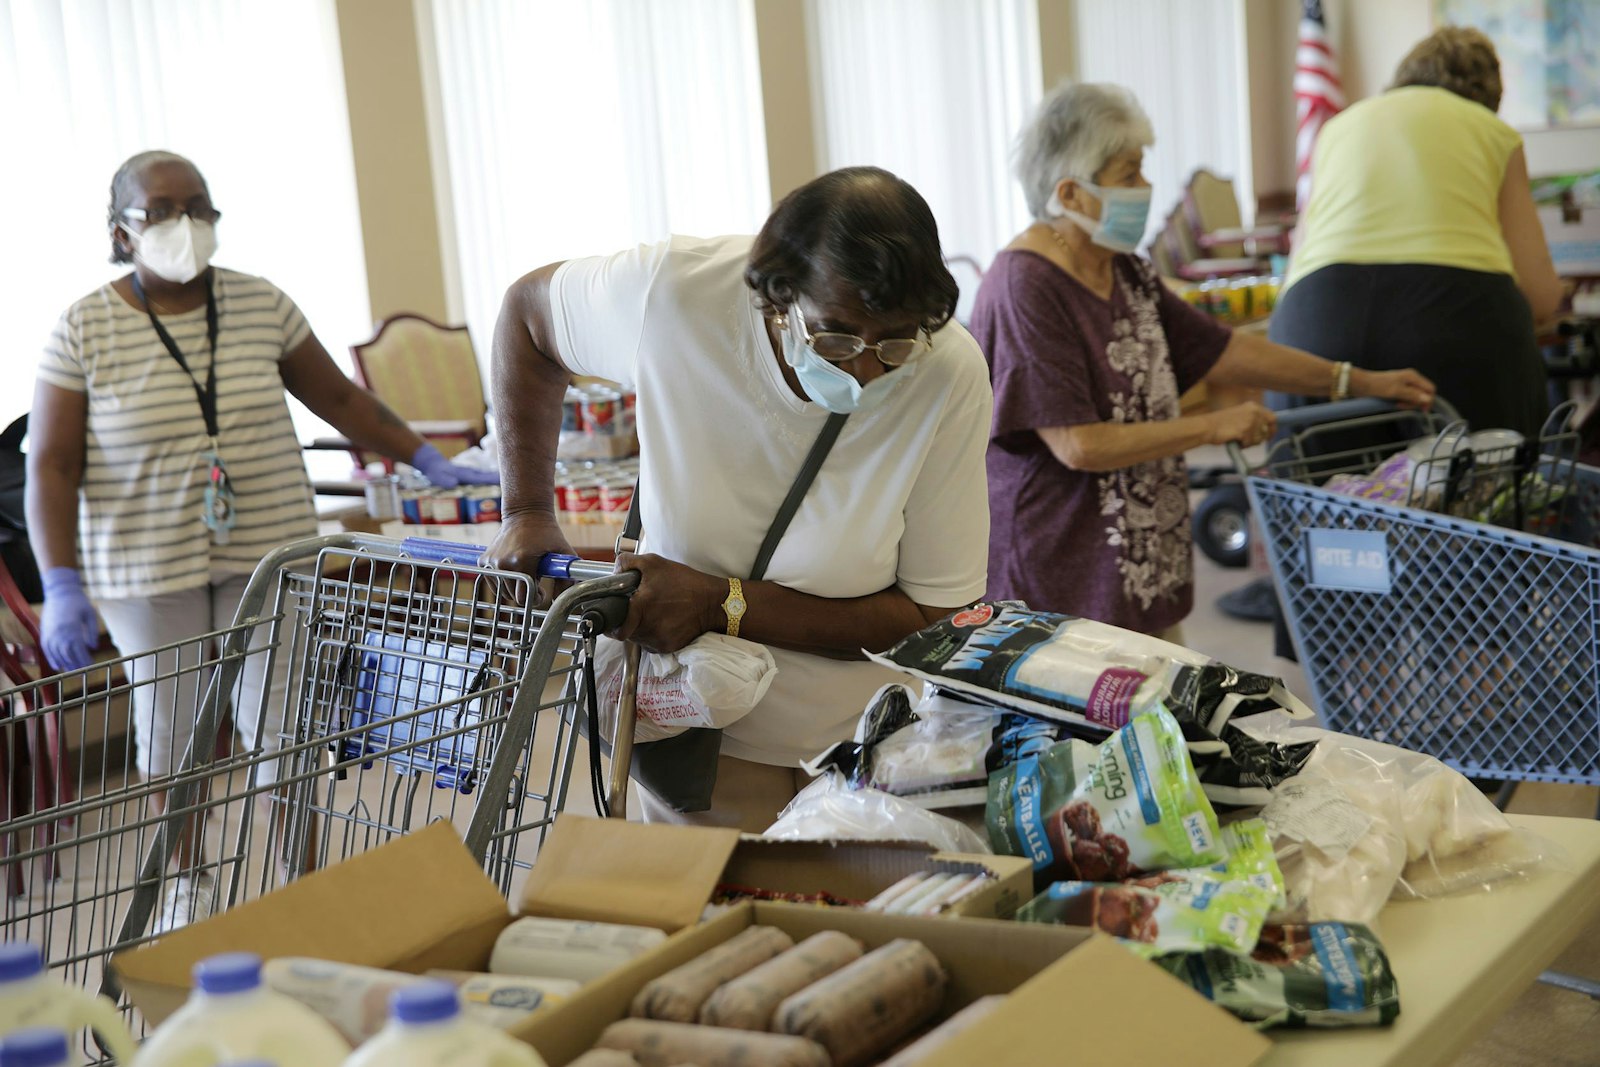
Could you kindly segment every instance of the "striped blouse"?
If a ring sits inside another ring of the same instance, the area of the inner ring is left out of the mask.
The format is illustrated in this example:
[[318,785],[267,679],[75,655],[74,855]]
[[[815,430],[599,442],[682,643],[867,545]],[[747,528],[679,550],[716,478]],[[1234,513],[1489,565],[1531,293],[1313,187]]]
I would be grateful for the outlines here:
[[[221,456],[235,489],[237,522],[226,545],[214,544],[203,520],[203,492],[208,479],[208,436],[192,382],[163,345],[144,311],[131,307],[108,283],[71,306],[59,320],[38,370],[41,381],[87,395],[86,455],[80,499],[79,558],[88,590],[95,599],[142,597],[202,586],[215,574],[249,573],[268,551],[287,540],[313,535],[316,527],[311,491],[288,406],[278,362],[312,335],[296,304],[264,278],[213,268],[219,315],[217,395]],[[203,387],[211,359],[203,308],[160,318]]]

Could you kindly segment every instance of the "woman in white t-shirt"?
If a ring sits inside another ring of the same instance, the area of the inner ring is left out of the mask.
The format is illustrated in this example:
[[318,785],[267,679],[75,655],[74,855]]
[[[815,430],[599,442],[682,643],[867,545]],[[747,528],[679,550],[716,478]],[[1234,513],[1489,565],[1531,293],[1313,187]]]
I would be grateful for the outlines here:
[[[806,780],[797,763],[848,735],[877,687],[901,677],[862,658],[983,595],[989,528],[983,458],[992,401],[985,364],[970,334],[952,320],[958,289],[943,262],[933,213],[909,184],[877,168],[848,168],[817,178],[781,201],[757,237],[682,238],[603,257],[550,264],[523,277],[507,292],[494,342],[494,398],[500,424],[506,522],[489,555],[500,566],[532,572],[543,553],[569,550],[553,515],[552,473],[564,391],[570,374],[602,376],[637,389],[645,554],[622,560],[642,578],[619,636],[661,653],[680,649],[705,633],[731,633],[769,646],[779,671],[756,709],[724,732],[710,812],[687,814],[642,790],[645,817],[764,829]],[[745,581],[765,535],[830,412],[850,415],[779,545],[762,582]]]
[[[156,150],[130,157],[113,177],[108,221],[114,262],[134,269],[76,301],[61,317],[40,363],[31,419],[26,501],[29,538],[43,577],[42,645],[52,668],[69,671],[89,666],[98,638],[97,606],[117,649],[129,656],[137,769],[146,780],[162,780],[179,766],[192,736],[201,680],[181,649],[143,656],[230,625],[253,568],[275,546],[316,532],[311,491],[285,397],[286,389],[356,444],[416,466],[438,485],[489,477],[451,464],[382,403],[341,373],[290,298],[265,279],[210,265],[220,214],[198,169],[182,156]],[[279,748],[287,655],[279,655],[275,678],[265,679],[264,656],[251,656],[234,699],[237,729],[249,747]],[[191,834],[177,848],[180,871],[156,920],[158,932],[210,911],[214,881]]]

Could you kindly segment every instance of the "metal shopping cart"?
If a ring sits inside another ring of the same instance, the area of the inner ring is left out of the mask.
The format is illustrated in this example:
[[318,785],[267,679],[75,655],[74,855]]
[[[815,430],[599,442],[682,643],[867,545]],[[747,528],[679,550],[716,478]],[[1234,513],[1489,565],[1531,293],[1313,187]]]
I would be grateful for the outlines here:
[[[59,979],[118,996],[106,962],[114,952],[150,939],[165,923],[187,921],[260,896],[293,879],[442,818],[458,825],[471,852],[505,892],[531,863],[544,831],[566,802],[580,725],[601,733],[590,664],[595,637],[620,623],[638,576],[569,557],[546,557],[541,575],[575,581],[541,612],[534,578],[481,567],[481,547],[339,534],[290,544],[267,556],[251,578],[233,625],[203,636],[49,679],[15,683],[0,692],[0,868],[4,886],[4,938],[35,941]],[[172,774],[143,781],[121,736],[130,701],[158,691],[194,711],[194,740]],[[619,739],[608,781],[595,751],[588,769],[600,809],[624,813],[631,731],[604,731]],[[251,716],[261,725],[250,749],[227,729]],[[282,677],[280,689],[240,684],[249,670]],[[42,759],[40,737],[59,736],[66,759]],[[631,679],[624,679],[620,721],[631,722]],[[162,912],[183,901],[172,888],[185,888],[194,915]],[[204,882],[213,890],[208,902],[194,892]]]
[[[1378,401],[1353,401],[1282,412],[1278,423],[1290,433],[1256,470],[1233,450],[1261,525],[1284,614],[1321,715],[1329,728],[1425,752],[1472,777],[1600,785],[1600,469],[1578,464],[1568,408],[1557,410],[1538,441],[1492,440],[1480,446],[1444,404],[1433,414],[1396,411]],[[1388,499],[1368,499],[1336,491],[1336,479],[1367,475],[1387,462],[1401,464]]]

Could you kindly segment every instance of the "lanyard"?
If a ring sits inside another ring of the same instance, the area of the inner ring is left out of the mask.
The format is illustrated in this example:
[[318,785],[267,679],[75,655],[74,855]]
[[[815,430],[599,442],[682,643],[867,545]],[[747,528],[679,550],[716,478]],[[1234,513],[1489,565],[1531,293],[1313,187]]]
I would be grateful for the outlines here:
[[211,279],[207,276],[206,326],[211,358],[204,389],[196,380],[181,350],[155,314],[136,272],[131,280],[134,291],[144,305],[152,326],[168,352],[188,376],[200,406],[207,433],[212,442],[216,442],[219,436],[217,409],[217,394],[216,371],[219,328],[218,310]]

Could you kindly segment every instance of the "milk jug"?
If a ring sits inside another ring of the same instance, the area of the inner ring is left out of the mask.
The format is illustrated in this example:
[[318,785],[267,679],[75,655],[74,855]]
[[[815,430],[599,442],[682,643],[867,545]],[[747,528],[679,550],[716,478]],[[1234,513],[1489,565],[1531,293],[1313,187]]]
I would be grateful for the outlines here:
[[74,1035],[86,1027],[92,1028],[104,1043],[107,1051],[121,1064],[130,1064],[136,1047],[120,1013],[110,1001],[81,989],[64,985],[46,973],[39,948],[28,942],[14,941],[0,945],[0,1036],[25,1027],[49,1027]]
[[544,1061],[531,1047],[486,1024],[462,1017],[457,989],[450,982],[429,980],[397,990],[391,997],[390,1022],[346,1061],[345,1067],[547,1067]]
[[65,1032],[51,1027],[32,1027],[16,1030],[0,1039],[0,1067],[69,1067],[68,1039]]

